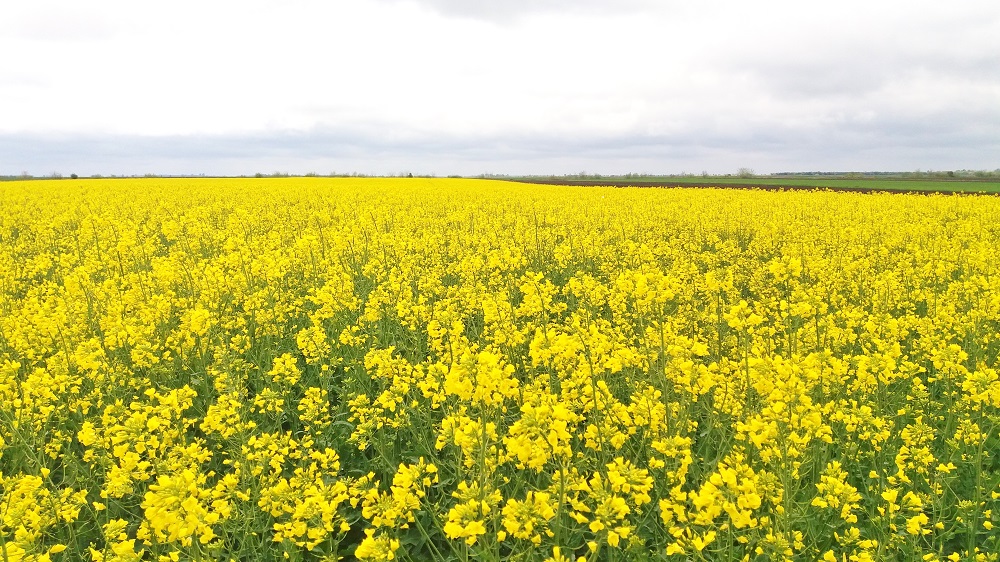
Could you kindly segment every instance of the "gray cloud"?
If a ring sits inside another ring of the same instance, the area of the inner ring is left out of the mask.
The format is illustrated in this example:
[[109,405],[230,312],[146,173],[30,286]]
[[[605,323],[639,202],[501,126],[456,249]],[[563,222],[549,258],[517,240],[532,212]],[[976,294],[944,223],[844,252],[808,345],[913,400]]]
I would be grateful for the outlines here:
[[1000,87],[1000,53],[982,53],[965,56],[896,52],[865,52],[859,49],[851,49],[855,52],[842,52],[837,54],[815,53],[810,60],[795,58],[760,57],[751,61],[745,61],[743,65],[730,64],[731,72],[744,72],[756,79],[774,96],[793,99],[812,99],[832,97],[860,98],[883,90],[908,87],[907,82],[923,76],[931,77],[939,83],[956,82]]
[[815,126],[795,124],[757,128],[691,128],[666,135],[630,133],[614,135],[559,135],[508,133],[491,135],[381,134],[378,127],[347,130],[321,129],[299,132],[149,137],[129,135],[0,135],[0,174],[13,175],[25,171],[35,175],[60,174],[142,175],[146,173],[169,174],[248,175],[278,171],[297,173],[353,172],[390,175],[401,172],[474,175],[481,173],[574,173],[583,170],[599,173],[651,172],[656,173],[701,172],[728,173],[746,165],[760,171],[964,169],[994,169],[1000,166],[1000,108],[988,115],[971,109],[964,113],[943,113],[915,119],[904,114],[888,114],[865,120],[846,118]]
[[[744,76],[762,86],[773,98],[794,101],[847,97],[864,104],[869,95],[923,87],[913,82],[925,77],[941,85],[958,82],[1000,87],[1000,4],[971,1],[949,4],[919,1],[912,5],[844,0],[835,4],[783,3],[769,2],[722,8],[717,19],[702,19],[690,23],[708,33],[714,24],[730,32],[716,37],[715,48],[707,50],[702,58],[708,67],[728,76]],[[738,25],[741,18],[747,25]]]
[[397,3],[411,1],[447,16],[454,16],[498,22],[510,22],[531,14],[548,13],[558,13],[613,14],[620,15],[644,9],[653,3],[649,0],[381,0],[385,2]]

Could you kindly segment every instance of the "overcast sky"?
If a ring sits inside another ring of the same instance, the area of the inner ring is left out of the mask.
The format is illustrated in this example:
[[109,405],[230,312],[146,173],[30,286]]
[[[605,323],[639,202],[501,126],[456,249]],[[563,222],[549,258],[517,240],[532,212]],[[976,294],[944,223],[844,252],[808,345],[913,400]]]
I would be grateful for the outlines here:
[[1000,169],[1000,1],[842,0],[835,2],[716,0],[375,0],[105,1],[35,0],[0,2],[0,174],[244,174],[284,172],[468,175],[483,173],[732,173],[742,166],[759,171]]

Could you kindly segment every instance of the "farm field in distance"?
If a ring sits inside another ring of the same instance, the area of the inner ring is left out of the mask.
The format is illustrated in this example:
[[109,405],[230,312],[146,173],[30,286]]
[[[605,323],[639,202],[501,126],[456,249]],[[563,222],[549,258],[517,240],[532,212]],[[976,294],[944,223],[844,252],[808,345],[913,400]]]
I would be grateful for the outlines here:
[[0,561],[348,560],[573,562],[653,560],[997,560],[1000,555],[1000,375],[1000,259],[1000,199],[990,196],[711,189],[631,189],[456,179],[285,178],[7,181],[0,189]]
[[866,192],[873,191],[900,192],[973,193],[1000,193],[1000,180],[995,178],[977,179],[966,178],[958,179],[866,176],[851,177],[847,175],[827,176],[757,176],[749,177],[727,176],[647,176],[630,174],[626,176],[537,176],[511,179],[532,183],[586,186],[680,187],[685,186],[699,187],[726,186],[780,190],[819,189]]

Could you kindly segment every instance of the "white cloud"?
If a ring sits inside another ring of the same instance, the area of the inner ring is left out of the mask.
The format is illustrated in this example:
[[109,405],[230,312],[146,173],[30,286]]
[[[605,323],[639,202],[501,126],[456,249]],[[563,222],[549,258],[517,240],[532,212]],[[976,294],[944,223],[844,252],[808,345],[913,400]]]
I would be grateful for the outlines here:
[[[165,138],[171,142],[147,144],[148,151],[178,151],[182,140],[206,150],[214,138],[242,156],[225,156],[226,167],[240,157],[243,169],[254,170],[252,158],[261,158],[259,139],[268,138],[267,158],[288,158],[308,147],[294,140],[340,134],[358,143],[344,164],[414,161],[434,157],[440,174],[468,164],[469,147],[476,147],[477,163],[495,170],[542,163],[527,150],[504,152],[503,146],[535,147],[551,166],[593,162],[586,169],[619,168],[638,158],[661,172],[712,168],[711,157],[765,170],[765,163],[801,169],[833,168],[850,163],[850,155],[880,154],[885,169],[913,161],[913,151],[894,157],[890,147],[941,142],[939,161],[921,167],[997,167],[995,145],[1000,136],[1000,6],[994,2],[865,2],[853,0],[821,5],[780,0],[754,3],[714,0],[702,3],[584,0],[499,1],[417,0],[294,0],[134,2],[100,0],[86,5],[59,0],[6,4],[0,10],[10,32],[0,35],[0,51],[19,55],[0,58],[0,134],[17,139],[108,139]],[[21,172],[19,162],[46,158],[14,145],[5,156],[0,173]],[[437,141],[438,152],[420,153],[417,147]],[[706,147],[699,157],[683,147]],[[384,143],[397,143],[392,151],[378,151]]]

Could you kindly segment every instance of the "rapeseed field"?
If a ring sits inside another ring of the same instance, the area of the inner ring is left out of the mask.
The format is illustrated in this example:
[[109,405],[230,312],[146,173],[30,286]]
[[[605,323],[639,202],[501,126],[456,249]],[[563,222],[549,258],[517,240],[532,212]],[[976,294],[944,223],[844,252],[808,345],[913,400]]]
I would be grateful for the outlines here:
[[531,186],[490,181],[290,178],[17,181],[0,187],[0,561],[348,560],[569,562],[576,560],[996,560],[1000,551],[1000,376],[1000,199],[990,197]]

